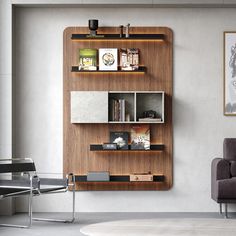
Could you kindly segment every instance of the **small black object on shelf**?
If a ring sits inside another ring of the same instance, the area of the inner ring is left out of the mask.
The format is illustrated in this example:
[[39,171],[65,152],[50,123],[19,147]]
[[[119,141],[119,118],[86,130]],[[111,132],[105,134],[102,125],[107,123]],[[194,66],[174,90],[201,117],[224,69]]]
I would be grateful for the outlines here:
[[98,24],[98,20],[96,19],[90,19],[88,23],[89,23],[90,35],[91,37],[92,35],[92,37],[97,35]]
[[124,29],[123,25],[121,25],[119,26],[120,30],[120,38],[124,37],[123,36],[123,27]]
[[102,146],[103,150],[117,150],[117,144],[115,143],[104,143]]

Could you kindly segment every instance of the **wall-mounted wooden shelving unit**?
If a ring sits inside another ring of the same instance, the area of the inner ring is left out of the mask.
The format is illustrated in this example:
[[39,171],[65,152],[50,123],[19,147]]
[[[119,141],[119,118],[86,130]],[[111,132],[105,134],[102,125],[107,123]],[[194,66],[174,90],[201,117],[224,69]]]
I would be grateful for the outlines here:
[[[173,166],[172,151],[172,43],[172,31],[166,27],[130,27],[130,38],[119,38],[119,27],[102,27],[98,29],[98,34],[105,37],[93,38],[88,37],[89,31],[87,27],[69,27],[64,30],[64,46],[63,109],[64,136],[63,143],[63,168],[65,174],[72,172],[76,175],[76,190],[167,190],[171,188],[173,180],[172,175]],[[140,48],[140,67],[138,71],[114,71],[78,71],[79,51],[83,48]],[[144,110],[154,109],[160,115],[160,122],[149,122],[151,133],[151,150],[102,150],[102,143],[109,142],[110,131],[130,131],[132,125],[143,124],[139,120]],[[110,100],[119,98],[126,99],[129,103],[127,108],[130,114],[130,120],[116,121],[110,116],[111,105]],[[92,171],[108,171],[110,175],[110,181],[103,182],[95,181],[87,181],[87,174]],[[153,174],[155,180],[148,182],[130,182],[129,175],[135,173],[149,173]]]

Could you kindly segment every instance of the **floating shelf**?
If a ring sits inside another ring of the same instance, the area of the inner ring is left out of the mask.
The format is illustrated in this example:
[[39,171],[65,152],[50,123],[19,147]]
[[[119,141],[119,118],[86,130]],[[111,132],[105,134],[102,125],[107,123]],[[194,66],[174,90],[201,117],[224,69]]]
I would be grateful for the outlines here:
[[119,149],[115,150],[104,150],[102,145],[95,144],[91,144],[90,147],[90,151],[95,151],[108,152],[112,151],[110,152],[128,152],[132,151],[139,152],[146,152],[163,151],[164,149],[164,144],[160,144],[150,145],[150,150],[137,150],[131,149],[131,145],[128,145],[128,148],[130,149],[124,150]]
[[110,177],[110,181],[87,181],[87,176],[85,175],[76,175],[75,177],[75,181],[81,183],[120,183],[147,183],[160,182],[164,182],[165,177],[163,176],[165,175],[154,175],[153,177],[153,181],[130,181],[130,176],[128,175],[111,175]]
[[121,70],[118,66],[118,70],[113,71],[115,70],[110,71],[106,70],[89,70],[91,71],[85,70],[80,70],[79,71],[78,66],[72,66],[71,71],[71,72],[84,73],[96,73],[94,74],[99,73],[135,73],[133,74],[138,73],[145,73],[146,71],[146,67],[144,66],[139,66],[139,69],[137,70],[131,70],[133,71],[129,70],[130,71],[126,70]]
[[160,124],[165,122],[162,121],[108,121],[108,123],[115,124],[145,124],[143,123],[148,124]]
[[126,38],[124,34],[122,38],[121,38],[119,34],[103,34],[105,35],[100,34],[100,36],[98,33],[97,37],[91,37],[90,35],[86,34],[72,34],[71,39],[74,40],[86,40],[90,41],[111,40],[119,40],[130,41],[128,40],[137,41],[135,40],[144,41],[149,41],[153,40],[158,41],[164,41],[165,37],[165,35],[163,34],[130,34],[129,38]]

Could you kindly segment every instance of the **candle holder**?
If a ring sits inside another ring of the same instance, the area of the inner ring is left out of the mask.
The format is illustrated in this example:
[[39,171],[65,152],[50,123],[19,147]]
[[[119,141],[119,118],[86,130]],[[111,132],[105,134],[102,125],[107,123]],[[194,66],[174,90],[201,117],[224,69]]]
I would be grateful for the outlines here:
[[97,35],[98,24],[98,20],[96,19],[89,19],[89,23],[88,21],[90,32],[90,36],[94,37],[95,36]]

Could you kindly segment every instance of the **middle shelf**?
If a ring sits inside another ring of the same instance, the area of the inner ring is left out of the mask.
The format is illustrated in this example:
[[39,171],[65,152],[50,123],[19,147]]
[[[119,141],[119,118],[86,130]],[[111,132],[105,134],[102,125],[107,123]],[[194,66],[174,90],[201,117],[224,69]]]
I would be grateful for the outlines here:
[[113,152],[127,152],[131,151],[146,152],[150,152],[163,151],[164,149],[164,144],[154,144],[150,145],[150,149],[149,150],[135,149],[131,149],[131,145],[128,145],[128,149],[127,150],[123,149],[119,149],[113,150],[112,149],[108,150],[103,149],[103,145],[97,144],[90,144],[90,151],[95,151],[108,152],[112,151]]
[[164,123],[164,91],[96,91],[71,91],[71,123]]

